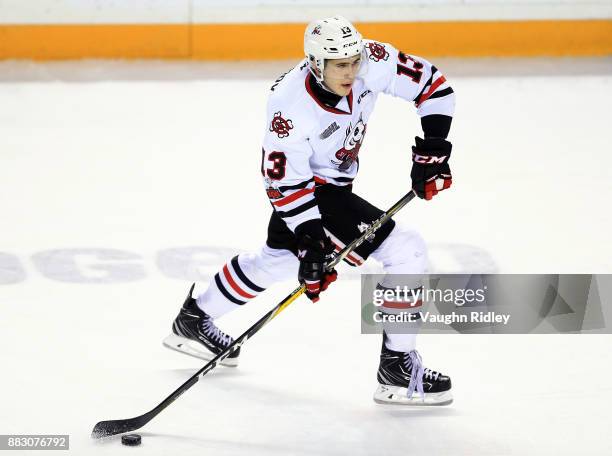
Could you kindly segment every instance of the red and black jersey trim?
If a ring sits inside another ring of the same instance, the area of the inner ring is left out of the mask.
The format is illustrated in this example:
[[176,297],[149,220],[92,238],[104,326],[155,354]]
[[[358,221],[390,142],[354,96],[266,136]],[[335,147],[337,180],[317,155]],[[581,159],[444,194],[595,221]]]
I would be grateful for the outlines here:
[[277,207],[281,207],[292,203],[297,200],[301,199],[315,192],[315,188],[313,187],[311,188],[305,188],[292,193],[284,198],[277,200],[275,200],[272,204]]
[[432,65],[431,70],[431,75],[421,91],[419,93],[413,100],[416,104],[418,101],[422,96],[425,91],[431,86],[435,73],[439,71],[438,70],[435,66]]
[[279,186],[278,189],[280,192],[284,192],[292,190],[297,190],[302,189],[308,186],[308,184],[314,181],[314,178],[311,178],[311,179],[304,181],[294,185],[284,186]]
[[355,178],[341,177],[332,178],[338,182],[349,183],[353,181],[354,179]]
[[434,92],[433,94],[429,96],[429,100],[430,99],[440,98],[451,94],[454,93],[453,89],[450,87],[447,88],[439,91]]
[[248,301],[244,301],[237,299],[230,294],[223,284],[219,276],[219,273],[217,273],[214,278],[216,284],[218,288],[225,298],[232,302],[236,304],[241,305],[245,304]]
[[421,97],[428,87],[432,84],[433,78],[433,77],[438,70],[435,66],[432,65],[431,70],[432,75],[430,77],[426,83],[423,88],[419,93],[413,100],[415,103]]
[[417,100],[415,104],[416,104],[417,108],[424,102],[428,100],[437,90],[437,88],[441,85],[446,82],[445,76],[441,76],[433,82],[428,91],[422,94]]
[[323,109],[327,111],[332,113],[345,115],[352,114],[353,102],[353,95],[352,88],[347,97],[349,111],[347,112],[328,105],[323,101],[321,100],[321,96],[317,94],[317,89],[315,88],[317,83],[312,74],[308,73],[307,77],[305,79],[305,85],[306,89],[309,94],[318,105]]
[[434,82],[434,77],[438,70],[435,66],[432,66],[431,69],[432,74],[423,88],[415,98],[414,101],[417,107],[427,100],[433,98],[438,98],[449,95],[454,91],[449,87],[438,92],[437,88],[445,82],[446,82],[446,78],[442,75],[438,76]]
[[312,208],[317,206],[317,202],[315,198],[302,205],[288,211],[277,211],[277,213],[280,217],[285,218],[292,217],[304,212]]
[[259,293],[265,291],[265,289],[260,287],[256,285],[250,280],[246,276],[239,266],[238,256],[232,257],[231,263],[235,272],[243,283],[252,290]]
[[314,179],[317,187],[328,184],[334,185],[334,183],[351,184],[354,180],[354,178],[342,177],[333,178],[329,177],[330,181],[329,182],[323,178],[315,177]]

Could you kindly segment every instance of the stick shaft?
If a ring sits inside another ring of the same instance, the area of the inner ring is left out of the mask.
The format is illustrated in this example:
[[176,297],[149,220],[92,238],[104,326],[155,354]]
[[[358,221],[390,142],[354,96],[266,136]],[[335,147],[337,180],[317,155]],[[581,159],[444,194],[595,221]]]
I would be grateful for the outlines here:
[[[118,420],[102,421],[96,424],[92,432],[92,437],[97,438],[114,435],[139,429],[145,425],[199,381],[200,377],[205,375],[261,329],[304,293],[305,285],[301,285],[292,292],[235,340],[223,351],[216,356],[187,380],[153,409],[145,414],[134,418]],[[331,270],[350,253],[389,220],[396,213],[415,197],[414,191],[410,191],[377,219],[371,223],[369,228],[359,237],[343,248],[332,261],[326,265],[326,269]]]

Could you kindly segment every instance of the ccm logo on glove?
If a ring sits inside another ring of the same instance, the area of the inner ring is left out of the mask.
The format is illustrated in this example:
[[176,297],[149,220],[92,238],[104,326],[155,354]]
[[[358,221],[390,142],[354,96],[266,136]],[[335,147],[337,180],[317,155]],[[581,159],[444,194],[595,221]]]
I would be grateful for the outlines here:
[[433,156],[427,156],[419,155],[415,153],[413,153],[413,162],[423,164],[427,164],[444,163],[444,161],[449,157],[445,156],[441,156],[439,157]]
[[452,144],[443,138],[436,138],[430,137],[423,139],[416,136],[415,141],[416,145],[412,147],[413,156],[413,164],[411,173],[412,185],[413,189],[419,197],[428,200],[432,199],[437,193],[450,187],[452,183],[452,176],[448,162],[451,152]]

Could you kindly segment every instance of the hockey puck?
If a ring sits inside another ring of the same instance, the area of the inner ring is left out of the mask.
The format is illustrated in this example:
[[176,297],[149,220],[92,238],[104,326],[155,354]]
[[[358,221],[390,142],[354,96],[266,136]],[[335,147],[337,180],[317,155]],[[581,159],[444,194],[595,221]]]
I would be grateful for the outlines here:
[[122,435],[121,441],[123,445],[132,446],[137,446],[141,444],[141,436],[137,434],[130,434],[126,435]]

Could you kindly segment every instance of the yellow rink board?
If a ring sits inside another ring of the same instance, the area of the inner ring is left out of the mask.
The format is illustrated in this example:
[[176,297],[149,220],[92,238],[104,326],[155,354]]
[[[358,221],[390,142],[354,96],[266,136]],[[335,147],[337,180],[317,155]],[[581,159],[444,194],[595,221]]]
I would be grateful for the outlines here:
[[[0,25],[0,59],[29,59],[46,60],[88,58],[153,58],[215,60],[263,60],[297,58],[302,57],[302,35],[306,24],[171,24],[41,25]],[[612,20],[531,20],[527,21],[496,21],[356,23],[363,36],[392,43],[407,52],[425,56],[567,56],[612,55]]]

